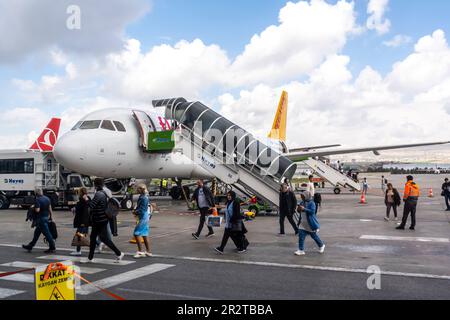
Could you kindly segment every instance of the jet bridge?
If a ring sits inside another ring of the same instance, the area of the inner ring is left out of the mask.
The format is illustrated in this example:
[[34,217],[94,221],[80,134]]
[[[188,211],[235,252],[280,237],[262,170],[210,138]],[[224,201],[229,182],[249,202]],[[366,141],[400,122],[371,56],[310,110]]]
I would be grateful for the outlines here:
[[263,143],[248,132],[200,102],[189,102],[181,98],[152,101],[155,107],[165,107],[165,119],[175,120],[178,125],[174,132],[175,148],[182,150],[183,154],[202,167],[214,176],[228,184],[242,187],[253,192],[273,204],[278,206],[280,184],[286,179],[291,179],[295,174],[297,165],[277,151]]

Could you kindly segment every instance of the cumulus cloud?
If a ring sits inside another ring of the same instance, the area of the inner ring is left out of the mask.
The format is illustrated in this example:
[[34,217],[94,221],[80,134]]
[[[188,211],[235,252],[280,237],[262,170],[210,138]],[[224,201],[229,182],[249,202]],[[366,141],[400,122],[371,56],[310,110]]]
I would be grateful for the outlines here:
[[[27,56],[56,46],[65,52],[94,55],[107,53],[121,48],[124,38],[124,29],[126,25],[139,17],[149,10],[151,4],[146,0],[102,0],[98,1],[82,0],[60,0],[56,1],[48,0],[16,0],[13,5],[7,1],[0,1],[0,55],[0,63],[8,63],[20,60]],[[77,5],[81,11],[81,30],[71,30],[67,28],[66,23],[68,18],[67,9],[71,5]]]
[[383,44],[384,46],[394,48],[400,47],[411,43],[413,41],[411,37],[404,35],[396,35],[396,36],[391,39],[392,40],[384,41]]
[[369,15],[366,25],[369,30],[375,30],[379,34],[385,34],[389,32],[391,24],[390,20],[384,17],[387,10],[389,4],[389,0],[370,0],[368,5],[367,12]]

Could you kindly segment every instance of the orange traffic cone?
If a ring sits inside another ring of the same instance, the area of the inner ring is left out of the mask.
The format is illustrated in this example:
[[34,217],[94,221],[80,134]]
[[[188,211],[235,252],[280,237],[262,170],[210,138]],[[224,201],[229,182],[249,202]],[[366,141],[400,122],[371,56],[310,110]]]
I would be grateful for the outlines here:
[[434,196],[432,188],[430,188],[429,191],[428,197],[433,198]]
[[366,204],[366,199],[364,191],[361,195],[360,203],[362,204]]

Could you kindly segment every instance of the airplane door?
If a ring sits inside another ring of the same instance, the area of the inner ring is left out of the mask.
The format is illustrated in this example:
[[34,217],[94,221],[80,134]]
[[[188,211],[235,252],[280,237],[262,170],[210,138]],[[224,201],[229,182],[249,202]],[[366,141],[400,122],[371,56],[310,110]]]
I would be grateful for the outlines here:
[[133,114],[139,125],[140,133],[140,146],[146,149],[147,147],[148,132],[154,131],[152,123],[149,117],[145,112],[136,110],[133,110]]

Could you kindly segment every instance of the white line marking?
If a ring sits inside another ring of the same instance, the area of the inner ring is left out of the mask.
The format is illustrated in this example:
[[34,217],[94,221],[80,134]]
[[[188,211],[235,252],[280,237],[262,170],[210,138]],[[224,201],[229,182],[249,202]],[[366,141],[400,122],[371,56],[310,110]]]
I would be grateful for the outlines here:
[[117,291],[129,292],[134,293],[138,293],[155,295],[162,296],[175,297],[190,300],[217,300],[210,297],[206,298],[207,297],[190,296],[188,295],[174,294],[161,292],[154,291],[140,290],[132,289],[118,288]]
[[426,242],[447,243],[449,243],[450,241],[448,238],[440,238],[420,237],[409,237],[389,236],[365,235],[362,235],[359,239],[372,240],[382,240],[403,241],[407,241]]
[[[24,268],[35,268],[45,266],[46,264],[31,262],[15,261],[9,263],[1,264],[1,266],[9,267]],[[105,271],[105,269],[97,268],[93,268],[81,266],[79,266],[82,274],[93,274]]]
[[27,291],[16,290],[4,288],[0,288],[0,299],[4,299],[9,297],[12,296],[24,293]]
[[[88,258],[82,257],[71,256],[53,255],[47,255],[49,256],[45,256],[37,257],[37,259],[53,260],[64,261],[68,261],[66,260],[77,262],[86,262]],[[117,265],[128,265],[134,263],[136,262],[134,261],[121,260],[118,264],[115,259],[110,259],[98,258],[94,257],[93,264]]]
[[374,220],[366,219],[360,219],[361,222],[371,222]]
[[[4,280],[21,282],[28,283],[34,283],[34,274],[18,273],[17,274],[9,275],[10,276],[1,277],[0,280]],[[5,273],[5,271],[0,271],[0,275],[2,273]]]
[[[153,258],[158,258],[176,260],[198,261],[220,263],[224,263],[248,265],[255,265],[271,267],[276,267],[296,269],[318,270],[323,271],[346,272],[367,274],[367,269],[356,269],[341,267],[335,267],[317,266],[309,265],[287,264],[265,262],[247,261],[227,260],[207,258],[189,257],[163,255],[153,254]],[[450,280],[450,275],[419,274],[415,273],[407,273],[386,271],[382,271],[381,274],[386,275],[407,277],[435,279]],[[21,245],[4,244],[0,244],[0,246],[19,248],[21,248]],[[65,248],[57,248],[61,251],[73,251],[73,249]],[[136,253],[124,253],[127,255],[133,255]],[[41,249],[46,249],[43,246]]]
[[[101,288],[108,288],[116,286],[128,281],[135,280],[142,277],[164,270],[176,266],[169,264],[158,264],[153,264],[137,269],[110,277],[94,282],[93,283],[97,286]],[[86,295],[99,291],[98,288],[90,284],[84,284],[77,292],[77,294]]]

